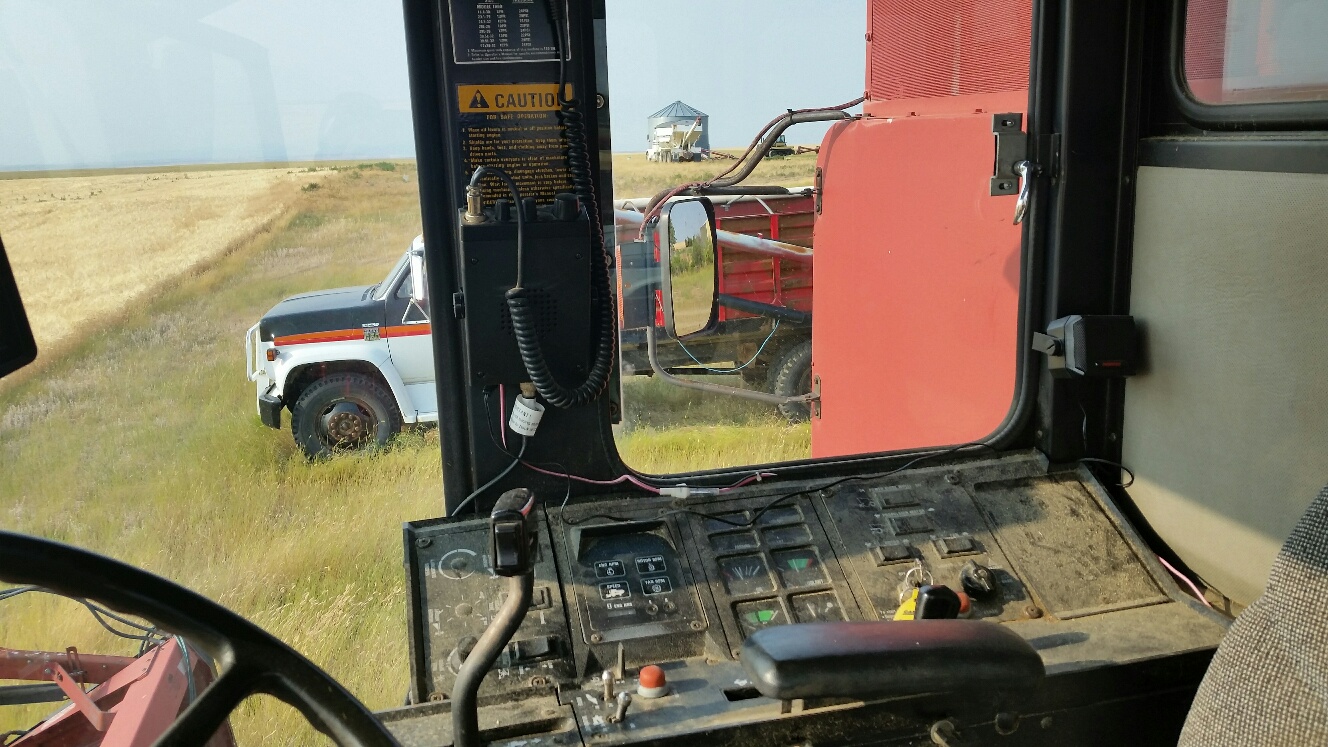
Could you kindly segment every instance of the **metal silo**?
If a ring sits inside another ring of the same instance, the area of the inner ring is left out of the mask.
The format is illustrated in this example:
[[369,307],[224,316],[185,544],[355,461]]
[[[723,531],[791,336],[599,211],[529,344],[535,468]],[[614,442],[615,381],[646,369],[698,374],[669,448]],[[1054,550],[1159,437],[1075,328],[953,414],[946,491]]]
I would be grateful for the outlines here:
[[702,152],[710,150],[708,115],[680,101],[675,101],[648,117],[647,138],[648,148],[655,149],[661,144],[662,133],[672,130],[675,134],[674,139],[676,146],[679,134],[687,133],[695,125],[694,138],[689,142]]

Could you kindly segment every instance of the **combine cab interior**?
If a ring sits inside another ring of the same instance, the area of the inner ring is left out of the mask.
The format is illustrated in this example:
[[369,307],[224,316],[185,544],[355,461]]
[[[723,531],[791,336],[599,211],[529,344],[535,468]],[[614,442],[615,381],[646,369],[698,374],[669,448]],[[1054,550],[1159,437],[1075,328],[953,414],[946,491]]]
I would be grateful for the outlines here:
[[[806,102],[783,102],[769,114],[830,122],[815,165],[812,294],[791,305],[811,322],[810,458],[665,476],[637,474],[620,459],[613,428],[624,418],[613,295],[614,199],[612,186],[605,0],[543,3],[405,0],[405,14],[429,291],[457,311],[433,316],[443,473],[439,514],[404,525],[409,703],[373,714],[300,655],[202,597],[95,555],[18,534],[0,535],[0,579],[44,586],[166,621],[219,660],[223,676],[157,744],[206,742],[240,697],[257,690],[283,698],[341,744],[461,745],[1310,744],[1328,742],[1324,608],[1328,608],[1328,497],[1314,498],[1328,480],[1328,36],[1328,5],[1310,0],[964,0],[868,0],[864,98],[851,109],[800,111]],[[527,173],[476,145],[476,98],[523,86],[549,97],[562,129],[553,172]],[[686,202],[764,194],[748,183],[680,185],[641,222],[664,233],[663,284]],[[489,6],[522,10],[538,32],[532,45],[494,46],[479,32]],[[553,207],[517,223],[494,205],[510,195]],[[643,318],[651,347],[674,325],[673,308]],[[22,359],[32,340],[6,338],[0,362]],[[764,313],[722,308],[711,299],[712,323]],[[495,395],[536,425],[495,417]],[[21,308],[8,311],[6,332],[23,329]]]

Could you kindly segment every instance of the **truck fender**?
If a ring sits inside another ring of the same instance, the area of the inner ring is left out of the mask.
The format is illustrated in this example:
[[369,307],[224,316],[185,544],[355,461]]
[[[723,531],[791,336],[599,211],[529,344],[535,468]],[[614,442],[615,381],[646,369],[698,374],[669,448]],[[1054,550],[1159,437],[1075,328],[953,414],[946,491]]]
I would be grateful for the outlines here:
[[418,422],[418,413],[397,370],[391,363],[389,350],[385,344],[368,346],[363,342],[331,342],[314,345],[282,346],[275,362],[275,381],[272,394],[280,396],[291,373],[305,366],[350,361],[366,363],[373,366],[383,378],[396,400],[403,422],[410,423]]

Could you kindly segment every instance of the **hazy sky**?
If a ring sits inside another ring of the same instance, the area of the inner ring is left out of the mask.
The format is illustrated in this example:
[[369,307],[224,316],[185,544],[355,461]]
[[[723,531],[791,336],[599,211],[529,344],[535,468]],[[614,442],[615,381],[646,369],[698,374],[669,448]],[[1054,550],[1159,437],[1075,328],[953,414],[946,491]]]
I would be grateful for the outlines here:
[[[0,171],[11,170],[413,156],[413,141],[400,0],[1,0],[0,5]],[[664,6],[643,0],[608,0],[610,84],[614,150],[643,150],[647,116],[678,98],[710,115],[711,147],[745,146],[756,129],[784,109],[833,104],[857,97],[863,89],[865,0],[673,0]],[[806,125],[789,132],[791,142],[818,142],[823,127]]]

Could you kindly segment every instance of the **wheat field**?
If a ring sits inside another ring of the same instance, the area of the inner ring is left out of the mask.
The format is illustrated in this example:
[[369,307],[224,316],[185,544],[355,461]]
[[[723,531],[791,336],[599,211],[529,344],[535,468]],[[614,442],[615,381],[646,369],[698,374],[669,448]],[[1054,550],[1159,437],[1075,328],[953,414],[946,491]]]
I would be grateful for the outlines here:
[[43,351],[58,349],[89,326],[107,320],[172,280],[191,273],[272,225],[308,184],[316,184],[328,173],[289,169],[248,169],[118,174],[0,180],[0,225],[9,261],[13,267],[34,333]]
[[[243,332],[278,300],[299,292],[377,282],[421,228],[414,166],[386,167],[173,173],[154,180],[138,174],[0,181],[0,228],[31,310],[46,298],[87,299],[76,328],[62,337],[48,320],[37,332],[45,357],[37,372],[0,386],[0,527],[79,545],[163,575],[230,607],[306,654],[375,710],[400,705],[409,673],[400,523],[442,514],[438,431],[403,433],[388,450],[309,464],[296,449],[288,428],[276,432],[259,424],[243,362]],[[618,445],[628,463],[646,472],[675,472],[713,463],[768,462],[807,455],[808,428],[786,426],[767,407],[637,379],[624,383],[629,406]],[[109,636],[72,601],[30,594],[0,602],[0,646],[131,655],[137,646]],[[252,698],[231,719],[241,745],[305,745],[326,743],[293,710],[270,698]],[[0,708],[0,732],[28,727],[52,709],[41,705]],[[34,321],[63,318],[61,308],[33,312]],[[42,264],[83,266],[33,276]],[[115,275],[139,289],[125,290],[104,275]],[[50,261],[53,242],[66,254]],[[660,170],[655,183],[673,177]]]

